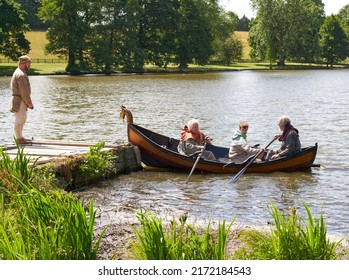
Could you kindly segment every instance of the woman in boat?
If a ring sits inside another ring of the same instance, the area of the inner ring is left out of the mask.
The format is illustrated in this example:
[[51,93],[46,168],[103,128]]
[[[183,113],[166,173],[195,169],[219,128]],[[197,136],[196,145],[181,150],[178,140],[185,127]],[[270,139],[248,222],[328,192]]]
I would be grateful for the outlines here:
[[232,138],[232,143],[229,152],[229,157],[232,162],[237,163],[242,163],[252,156],[256,156],[259,152],[260,154],[256,160],[258,162],[260,162],[262,158],[264,153],[263,149],[260,149],[254,148],[249,145],[248,146],[247,137],[247,133],[249,126],[247,122],[242,120],[239,124],[239,129],[237,129]]
[[[191,119],[188,123],[181,131],[181,138],[177,149],[180,154],[185,155],[191,155],[201,150],[205,147],[203,146],[205,142],[210,144],[210,138],[205,136],[199,128],[199,121],[195,119]],[[211,151],[203,150],[202,158],[209,160],[216,160],[215,155]]]
[[272,155],[270,159],[273,160],[282,157],[288,156],[298,152],[301,150],[301,145],[299,137],[299,133],[298,130],[291,125],[291,121],[289,117],[285,116],[281,116],[278,120],[278,125],[283,134],[279,135],[276,135],[275,138],[282,142],[281,145],[280,149],[276,151],[272,151]]

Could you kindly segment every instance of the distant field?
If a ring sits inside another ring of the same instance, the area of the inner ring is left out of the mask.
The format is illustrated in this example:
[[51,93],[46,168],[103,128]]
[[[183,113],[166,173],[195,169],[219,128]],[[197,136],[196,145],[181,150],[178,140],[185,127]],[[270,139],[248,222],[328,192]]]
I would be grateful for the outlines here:
[[250,54],[250,46],[248,44],[248,34],[250,34],[246,31],[236,31],[235,33],[238,38],[242,41],[243,45],[243,59],[250,59],[249,52]]
[[[46,38],[45,37],[45,32],[41,31],[31,31],[26,33],[26,38],[30,43],[31,50],[28,54],[31,59],[58,59],[58,57],[54,55],[46,55],[44,49],[45,51],[45,46],[48,42]],[[4,59],[4,57],[0,55],[0,59]]]
[[57,56],[53,55],[45,55],[45,46],[48,42],[45,36],[45,32],[39,31],[31,31],[26,34],[26,38],[30,41],[31,50],[28,55],[32,58],[38,59],[53,58],[58,58]]
[[[45,55],[45,46],[48,42],[45,36],[45,32],[41,31],[31,31],[26,33],[26,38],[30,43],[31,50],[28,55],[29,55],[31,59],[58,59],[58,57],[54,55],[49,54]],[[247,40],[248,36],[248,32],[238,31],[234,33],[242,40],[243,44],[243,51],[244,53],[243,58],[245,59],[249,59],[249,54],[250,48],[249,48]],[[0,55],[0,59],[4,59],[4,57]]]

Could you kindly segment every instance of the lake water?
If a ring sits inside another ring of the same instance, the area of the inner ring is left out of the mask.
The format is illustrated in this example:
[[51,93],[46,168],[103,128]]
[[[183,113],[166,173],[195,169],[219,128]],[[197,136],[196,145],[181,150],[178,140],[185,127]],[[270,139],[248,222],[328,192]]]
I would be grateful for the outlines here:
[[[119,108],[123,104],[133,112],[134,122],[154,131],[178,138],[181,127],[191,118],[198,118],[203,131],[212,137],[215,145],[228,146],[240,120],[247,120],[250,125],[248,139],[250,143],[265,146],[278,131],[277,120],[280,115],[288,115],[300,133],[302,145],[307,146],[318,142],[319,148],[315,163],[322,166],[308,172],[260,174],[245,174],[233,185],[226,185],[231,175],[193,174],[189,184],[185,184],[188,174],[182,173],[144,171],[121,176],[115,179],[95,185],[79,194],[88,199],[93,198],[104,216],[104,224],[119,219],[122,209],[132,209],[147,208],[159,215],[176,216],[186,213],[193,219],[220,220],[230,220],[236,216],[236,223],[265,226],[271,217],[267,209],[271,201],[282,211],[287,212],[290,206],[296,207],[300,214],[304,214],[303,202],[309,206],[314,216],[324,215],[330,235],[349,237],[349,127],[348,122],[349,96],[349,70],[314,70],[309,71],[248,71],[196,74],[92,76],[77,77],[63,76],[30,76],[34,109],[28,112],[28,120],[23,135],[39,140],[100,141],[123,143],[127,141],[126,126],[119,118]],[[0,77],[0,144],[13,141],[12,127],[14,118],[8,110],[11,93],[9,87],[10,77]],[[274,142],[271,148],[278,148],[278,143]]]

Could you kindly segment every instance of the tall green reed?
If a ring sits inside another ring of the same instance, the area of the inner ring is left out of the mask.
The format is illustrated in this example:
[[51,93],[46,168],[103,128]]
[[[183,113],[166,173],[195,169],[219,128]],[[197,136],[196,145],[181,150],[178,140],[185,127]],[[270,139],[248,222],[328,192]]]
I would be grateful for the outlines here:
[[269,234],[264,232],[254,231],[250,231],[245,235],[245,239],[247,246],[235,254],[235,258],[248,259],[266,259],[289,260],[325,260],[336,259],[336,249],[342,240],[335,242],[331,242],[327,235],[327,228],[321,213],[320,218],[313,217],[309,208],[304,202],[303,205],[306,211],[307,221],[297,214],[295,209],[292,209],[290,214],[286,215],[282,214],[272,202],[269,211],[274,220],[270,229]]
[[12,161],[10,157],[0,146],[0,169],[2,169],[6,170],[14,177],[18,179],[22,182],[26,184],[32,178],[36,163],[38,159],[36,159],[31,163],[33,164],[29,164],[31,159],[24,153],[24,149],[22,148],[17,144],[17,154],[13,160]]
[[[88,209],[79,201],[71,195],[66,195],[59,191],[54,191],[47,195],[33,188],[27,194],[18,196],[18,200],[12,204],[11,211],[6,211],[4,218],[0,224],[0,258],[9,260],[18,259],[44,259],[48,260],[79,259],[96,259],[99,246],[104,232],[99,236],[98,240],[94,242],[94,228],[95,212],[93,209],[93,202],[91,202]],[[10,213],[16,216],[9,217]],[[4,207],[2,199],[2,209]]]
[[187,223],[187,216],[183,215],[178,220],[172,219],[167,227],[164,227],[161,219],[155,217],[149,212],[142,210],[137,213],[137,217],[141,224],[140,228],[134,228],[139,242],[133,242],[133,252],[136,259],[161,260],[222,260],[226,259],[226,250],[227,237],[235,220],[235,218],[227,227],[225,222],[219,223],[216,235],[209,222],[205,230],[200,228],[195,228]]
[[[94,242],[94,223],[96,214],[92,200],[88,206],[74,196],[56,188],[52,181],[48,188],[43,188],[41,184],[42,172],[35,168],[35,161],[32,165],[22,150],[18,150],[18,156],[13,160],[1,149],[0,158],[0,212],[2,216],[0,223],[0,259],[12,260],[21,259],[96,259],[99,246],[105,230],[100,235],[98,239]],[[45,180],[45,187],[47,187],[47,178],[54,178],[49,175]]]

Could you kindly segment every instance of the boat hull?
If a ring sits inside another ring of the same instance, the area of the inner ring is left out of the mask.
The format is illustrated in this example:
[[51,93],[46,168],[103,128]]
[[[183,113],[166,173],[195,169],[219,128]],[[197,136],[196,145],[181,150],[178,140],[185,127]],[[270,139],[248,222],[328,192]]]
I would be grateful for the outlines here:
[[[130,143],[139,147],[142,161],[146,166],[160,168],[173,168],[187,171],[192,169],[196,157],[191,157],[179,154],[177,151],[179,140],[168,137],[154,132],[134,124],[128,124],[128,138]],[[313,146],[304,148],[297,154],[289,157],[281,158],[276,160],[259,163],[253,163],[247,168],[246,173],[266,173],[280,171],[290,172],[307,170],[311,168],[315,159],[317,151],[317,143]],[[238,172],[243,168],[245,164],[227,164],[229,148],[207,145],[206,149],[212,151],[219,160],[217,161],[211,161],[200,159],[194,170],[211,173],[233,174]]]

